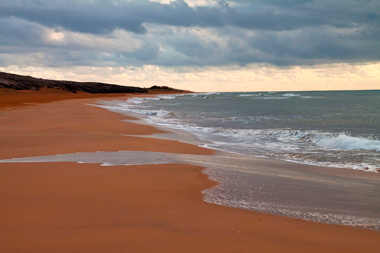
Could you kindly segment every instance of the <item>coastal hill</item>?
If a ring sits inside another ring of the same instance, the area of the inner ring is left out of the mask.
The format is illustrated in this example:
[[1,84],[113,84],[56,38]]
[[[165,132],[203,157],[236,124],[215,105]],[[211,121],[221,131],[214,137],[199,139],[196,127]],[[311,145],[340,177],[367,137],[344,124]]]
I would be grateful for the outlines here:
[[124,96],[124,94],[163,94],[188,93],[191,91],[180,90],[164,86],[153,86],[149,88],[144,88],[94,82],[82,82],[55,80],[50,80],[1,72],[0,73],[0,109],[12,109],[24,106],[30,106],[42,103],[47,103],[60,100],[87,98],[98,98],[117,97]]
[[55,80],[51,80],[13,74],[2,72],[0,72],[0,89],[23,90],[27,90],[38,91],[42,89],[52,89],[76,93],[79,92],[84,92],[94,94],[126,93],[170,93],[174,92],[178,93],[185,92],[190,92],[188,91],[180,90],[172,88],[165,86],[153,86],[150,88],[144,88],[129,86],[125,86],[113,84],[109,84],[97,82],[79,82],[73,81]]

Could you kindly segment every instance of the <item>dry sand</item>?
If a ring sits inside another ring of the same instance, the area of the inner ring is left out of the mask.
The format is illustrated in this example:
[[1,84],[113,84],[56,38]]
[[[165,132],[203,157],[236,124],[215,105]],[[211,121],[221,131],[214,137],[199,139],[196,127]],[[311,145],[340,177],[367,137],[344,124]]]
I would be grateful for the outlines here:
[[[219,206],[203,202],[201,191],[217,184],[207,179],[201,167],[180,164],[102,167],[96,164],[56,163],[1,163],[0,168],[0,252],[380,252],[380,232],[357,228],[308,222],[295,219]],[[174,141],[120,135],[122,134],[143,135],[162,132],[155,128],[121,121],[125,116],[84,104],[96,101],[96,98],[86,99],[66,100],[11,110],[0,110],[0,158],[23,157],[78,152],[136,150],[212,155],[214,151]],[[77,94],[64,95],[70,97],[78,98]]]

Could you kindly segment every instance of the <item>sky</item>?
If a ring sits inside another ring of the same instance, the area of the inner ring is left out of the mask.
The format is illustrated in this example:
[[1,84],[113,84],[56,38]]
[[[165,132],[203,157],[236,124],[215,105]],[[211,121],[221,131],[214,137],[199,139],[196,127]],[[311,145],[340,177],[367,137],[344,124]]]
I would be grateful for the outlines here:
[[1,0],[0,5],[0,71],[51,79],[103,82],[144,87],[163,85],[200,92],[215,91],[279,91],[380,89],[380,0],[171,0]]

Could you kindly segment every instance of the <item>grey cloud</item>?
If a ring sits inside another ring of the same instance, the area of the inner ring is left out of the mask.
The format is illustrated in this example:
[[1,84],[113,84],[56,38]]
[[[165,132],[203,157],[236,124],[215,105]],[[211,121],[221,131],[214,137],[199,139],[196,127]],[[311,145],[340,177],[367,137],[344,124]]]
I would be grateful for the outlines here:
[[[290,32],[281,34],[273,32],[263,32],[254,38],[246,38],[247,44],[246,48],[241,49],[242,54],[235,54],[233,59],[237,62],[242,65],[248,64],[254,62],[268,62],[274,65],[282,66],[295,65],[311,65],[328,63],[345,62],[351,63],[355,62],[380,61],[380,51],[378,50],[379,40],[370,40],[360,37],[360,32],[356,32],[344,35],[338,34],[333,30],[328,31],[327,30],[312,29],[300,31],[296,33]],[[268,56],[268,58],[258,55],[247,54],[250,48],[256,49],[264,55]]]
[[140,49],[136,50],[133,52],[123,52],[119,54],[124,58],[123,62],[126,63],[131,64],[136,63],[140,64],[147,63],[153,63],[157,62],[157,59],[159,55],[159,46],[156,42],[152,41],[149,42],[151,43],[145,43]]
[[221,48],[217,42],[210,40],[202,40],[202,38],[191,33],[185,30],[179,33],[175,36],[168,37],[164,38],[164,43],[178,52],[189,58],[195,58],[202,59],[202,61],[207,61],[207,59],[212,59],[213,55],[221,53]]
[[[164,65],[195,65],[200,66],[209,65],[216,66],[232,64],[238,64],[243,66],[252,63],[268,63],[279,66],[300,65],[309,65],[344,62],[352,63],[357,62],[376,61],[380,61],[379,39],[367,38],[366,33],[362,30],[352,32],[338,31],[337,29],[323,30],[315,28],[296,31],[291,31],[278,33],[274,31],[259,31],[252,35],[243,30],[238,30],[231,27],[230,28],[218,29],[218,34],[217,38],[222,38],[223,42],[217,40],[213,41],[204,41],[196,37],[189,34],[186,36],[181,35],[173,36],[173,39],[166,38],[164,45],[169,46],[182,56],[178,61],[164,62],[160,63]],[[369,34],[374,34],[370,30]],[[161,52],[162,55],[167,52]]]
[[368,0],[369,7],[376,7],[375,10],[366,7],[357,8],[356,2],[349,2],[342,4],[338,1],[272,1],[240,1],[245,3],[244,8],[238,6],[230,7],[227,1],[222,1],[216,6],[210,6],[190,7],[184,0],[178,0],[166,5],[146,0],[111,3],[98,1],[68,1],[63,2],[55,1],[39,1],[37,5],[34,1],[25,1],[21,4],[15,0],[15,4],[0,4],[0,17],[16,17],[39,23],[49,27],[61,27],[68,30],[85,33],[101,34],[111,32],[116,29],[123,29],[137,33],[146,33],[144,23],[149,23],[187,27],[221,27],[230,25],[243,28],[280,31],[285,30],[291,30],[306,26],[319,26],[323,25],[340,26],[352,26],[362,24],[371,24],[379,26],[379,19],[375,11],[380,8],[380,4],[373,1]]
[[192,26],[220,26],[224,25],[219,9],[206,7],[192,8],[184,1],[178,0],[169,4],[162,4],[145,0],[121,2],[115,4],[111,4],[107,2],[95,2],[82,1],[78,2],[72,1],[65,4],[61,2],[55,2],[40,4],[35,4],[34,1],[26,1],[27,9],[24,4],[0,4],[0,17],[15,17],[42,24],[48,27],[59,27],[76,32],[99,34],[109,33],[116,29],[124,29],[139,34],[145,33],[146,30],[143,24],[148,23],[164,24],[187,27]]
[[20,6],[0,6],[0,17],[15,17],[38,23],[52,28],[61,27],[67,30],[84,33],[102,34],[111,32],[119,27],[136,33],[144,33],[145,29],[138,17],[130,13],[122,14],[117,7],[111,5],[104,6],[100,5],[94,6],[95,5],[77,4],[73,3],[66,6],[47,6],[33,5],[27,8]]
[[[28,59],[29,63],[43,64],[50,66],[83,65],[100,66],[114,66],[150,64],[168,66],[218,66],[234,64],[245,65],[252,63],[268,63],[279,66],[324,64],[338,62],[363,62],[380,60],[380,1],[360,1],[348,0],[343,2],[336,0],[327,1],[313,0],[249,0],[220,1],[218,5],[209,6],[191,7],[185,2],[179,0],[166,5],[146,0],[132,1],[89,1],[56,1],[52,0],[20,1],[15,0],[8,3],[0,2],[0,51],[4,54],[22,54],[44,52],[44,58]],[[117,48],[110,50],[94,48],[85,44],[77,45],[68,43],[60,45],[47,44],[41,39],[48,28],[91,34],[100,37],[112,38],[114,29],[128,30],[131,38],[141,41],[141,46],[127,52]],[[9,64],[9,61],[0,60],[0,64]],[[206,38],[204,34],[213,35]]]
[[47,29],[42,26],[38,25],[28,22],[24,22],[18,19],[0,19],[0,45],[9,45],[23,47],[28,46],[26,47],[40,45],[42,44],[40,37],[43,35],[43,31]]

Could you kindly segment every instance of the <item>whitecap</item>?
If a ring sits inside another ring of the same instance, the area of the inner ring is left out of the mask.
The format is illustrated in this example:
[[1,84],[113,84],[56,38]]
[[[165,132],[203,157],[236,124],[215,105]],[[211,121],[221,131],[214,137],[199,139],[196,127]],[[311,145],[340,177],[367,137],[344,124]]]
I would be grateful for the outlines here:
[[330,134],[324,135],[322,134],[313,136],[313,138],[311,138],[312,142],[319,146],[330,149],[356,150],[357,150],[380,151],[380,140],[373,140],[362,137],[355,137],[349,136],[344,133],[341,133],[337,135]]
[[300,94],[290,93],[286,93],[281,96],[286,97],[295,97],[302,96]]

